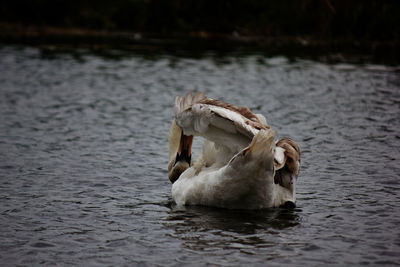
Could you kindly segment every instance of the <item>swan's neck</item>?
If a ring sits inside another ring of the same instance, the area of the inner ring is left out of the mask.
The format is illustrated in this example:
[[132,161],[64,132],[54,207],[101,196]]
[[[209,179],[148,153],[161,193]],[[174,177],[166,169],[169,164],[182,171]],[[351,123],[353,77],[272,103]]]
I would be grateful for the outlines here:
[[170,181],[173,183],[179,178],[180,174],[192,165],[191,153],[191,149],[193,140],[193,136],[188,136],[184,135],[181,129],[179,128],[174,120],[172,123],[170,130],[169,143],[169,158],[168,171]]
[[177,125],[174,119],[171,125],[169,136],[169,158],[170,162],[175,159],[177,153],[179,148],[180,140],[182,131]]

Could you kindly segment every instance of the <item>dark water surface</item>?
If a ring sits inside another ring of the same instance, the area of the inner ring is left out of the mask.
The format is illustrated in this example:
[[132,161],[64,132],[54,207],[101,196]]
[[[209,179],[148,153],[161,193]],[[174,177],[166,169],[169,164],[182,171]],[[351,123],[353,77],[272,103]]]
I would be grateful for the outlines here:
[[[382,65],[339,63],[333,64],[301,59],[290,60],[284,57],[267,58],[259,55],[186,57],[126,55],[115,59],[87,53],[74,54],[64,53],[48,55],[35,48],[1,47],[0,55],[0,265],[43,266],[113,266],[158,265],[163,266],[198,265],[290,265],[297,266],[350,265],[395,265],[400,263],[400,68]],[[265,115],[279,137],[290,136],[302,147],[302,166],[298,181],[297,206],[294,210],[276,209],[257,211],[237,211],[200,207],[177,208],[172,202],[170,194],[171,185],[167,177],[167,141],[174,96],[196,90],[204,91],[207,96],[250,107],[254,111]]]

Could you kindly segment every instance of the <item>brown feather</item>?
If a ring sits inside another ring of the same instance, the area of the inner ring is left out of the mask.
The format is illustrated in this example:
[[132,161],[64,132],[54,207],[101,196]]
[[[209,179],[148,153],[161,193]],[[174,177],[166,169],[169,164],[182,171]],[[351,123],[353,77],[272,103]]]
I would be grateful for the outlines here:
[[259,130],[264,129],[268,129],[271,127],[270,126],[264,123],[247,107],[239,107],[222,101],[208,98],[203,98],[199,103],[208,105],[212,105],[228,109],[237,113],[238,113],[247,119],[249,120],[245,123]]
[[294,174],[298,175],[299,169],[299,165],[301,152],[299,147],[292,139],[288,138],[284,138],[279,140],[275,145],[281,147],[286,150],[284,151],[285,155],[287,159],[285,164],[290,172],[294,173]]

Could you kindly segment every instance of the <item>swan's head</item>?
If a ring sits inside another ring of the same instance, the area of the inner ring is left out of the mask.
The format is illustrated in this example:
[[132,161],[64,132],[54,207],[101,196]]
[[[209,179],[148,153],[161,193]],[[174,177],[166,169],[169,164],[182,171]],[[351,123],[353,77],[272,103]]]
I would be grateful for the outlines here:
[[169,154],[168,175],[169,179],[173,184],[177,180],[182,173],[192,165],[191,153],[191,149],[193,140],[193,136],[188,136],[184,135],[182,130],[177,126],[175,120],[174,120],[171,126],[169,140]]

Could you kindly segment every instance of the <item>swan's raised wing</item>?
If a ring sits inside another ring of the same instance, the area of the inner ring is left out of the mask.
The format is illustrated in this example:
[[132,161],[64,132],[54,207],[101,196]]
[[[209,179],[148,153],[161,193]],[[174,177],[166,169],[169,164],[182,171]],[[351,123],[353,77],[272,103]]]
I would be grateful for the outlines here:
[[252,113],[247,107],[238,107],[221,101],[208,98],[199,92],[193,95],[189,94],[183,97],[176,97],[174,109],[176,123],[183,131],[184,135],[198,135],[210,140],[217,144],[225,146],[234,152],[242,149],[248,145],[256,134],[262,129],[268,129],[270,128],[262,115]]

